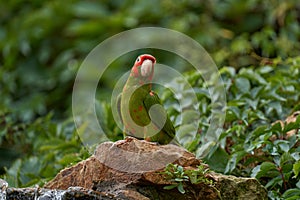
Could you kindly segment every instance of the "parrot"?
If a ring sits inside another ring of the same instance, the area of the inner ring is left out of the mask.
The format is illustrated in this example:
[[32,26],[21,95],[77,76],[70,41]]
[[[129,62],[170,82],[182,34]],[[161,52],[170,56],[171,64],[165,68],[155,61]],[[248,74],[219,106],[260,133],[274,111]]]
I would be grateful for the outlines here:
[[160,99],[156,93],[152,89],[152,83],[151,83],[154,73],[154,66],[156,62],[156,58],[149,54],[144,54],[139,56],[138,56],[130,72],[130,74],[122,90],[122,92],[118,97],[117,103],[119,115],[123,125],[123,131],[124,137],[131,136],[139,139],[143,139],[150,142],[154,142],[163,145],[171,143],[179,145],[178,141],[175,138],[175,129],[166,111],[163,107]]

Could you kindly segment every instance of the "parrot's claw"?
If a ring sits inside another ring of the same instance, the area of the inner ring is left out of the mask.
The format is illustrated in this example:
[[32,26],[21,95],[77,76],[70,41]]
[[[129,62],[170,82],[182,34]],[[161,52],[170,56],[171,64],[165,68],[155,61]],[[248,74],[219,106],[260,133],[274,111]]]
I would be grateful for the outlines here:
[[159,142],[155,141],[151,141],[151,138],[150,137],[146,137],[144,140],[150,143],[154,144],[158,146],[160,145]]

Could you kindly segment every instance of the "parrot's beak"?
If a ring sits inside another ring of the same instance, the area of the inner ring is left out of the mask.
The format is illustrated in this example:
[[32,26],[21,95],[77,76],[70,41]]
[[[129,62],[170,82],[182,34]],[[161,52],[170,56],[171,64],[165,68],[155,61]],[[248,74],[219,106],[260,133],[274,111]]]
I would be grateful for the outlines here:
[[147,76],[151,75],[153,67],[153,61],[148,59],[147,59],[145,60],[144,60],[141,66],[141,75],[144,77],[149,77]]

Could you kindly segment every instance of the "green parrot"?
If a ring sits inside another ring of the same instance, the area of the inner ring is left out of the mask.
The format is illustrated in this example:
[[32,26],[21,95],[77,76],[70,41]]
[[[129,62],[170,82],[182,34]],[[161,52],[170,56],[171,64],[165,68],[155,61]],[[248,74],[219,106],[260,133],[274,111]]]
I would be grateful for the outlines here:
[[151,82],[153,77],[154,67],[156,60],[152,55],[147,54],[143,54],[136,59],[126,83],[123,88],[122,92],[118,98],[118,109],[120,117],[124,127],[124,136],[131,136],[153,142],[156,142],[160,144],[170,144],[168,143],[178,144],[175,138],[175,130],[173,125],[161,103],[160,99],[157,94],[153,91]]

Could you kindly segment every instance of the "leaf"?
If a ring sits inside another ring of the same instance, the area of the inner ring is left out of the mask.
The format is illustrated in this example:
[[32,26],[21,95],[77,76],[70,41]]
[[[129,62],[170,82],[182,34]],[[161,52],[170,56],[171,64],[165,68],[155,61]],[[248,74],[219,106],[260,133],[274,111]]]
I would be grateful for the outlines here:
[[224,173],[224,171],[226,167],[229,157],[229,156],[225,150],[218,146],[217,148],[209,158],[207,157],[206,156],[203,160],[209,165],[212,170],[219,172]]
[[262,126],[258,126],[252,133],[252,136],[256,137],[255,138],[261,135],[266,132],[266,131],[268,127],[267,125],[260,125]]
[[177,184],[171,184],[173,185],[168,185],[163,187],[163,189],[170,190],[175,188],[176,186],[177,188]]
[[79,17],[96,18],[100,18],[104,16],[107,16],[107,10],[103,7],[104,5],[99,3],[93,2],[79,2],[72,6],[74,14],[78,16]]
[[238,88],[241,93],[248,93],[250,89],[250,84],[249,80],[243,77],[240,77],[236,79],[235,82],[236,87]]
[[20,173],[22,165],[22,161],[21,159],[17,159],[7,171],[5,179],[9,185],[9,186],[18,187],[20,186],[19,181],[19,176],[18,176]]
[[248,104],[254,109],[252,110],[257,110],[258,102],[259,104],[259,99],[254,99],[254,100],[247,98],[245,99]]
[[285,152],[284,152],[280,158],[280,166],[282,170],[283,173],[287,176],[288,176],[287,180],[290,176],[293,168],[294,159],[289,153]]
[[205,98],[210,98],[210,96],[209,92],[206,88],[202,88],[196,87],[198,88],[194,88],[194,92],[200,96],[202,97],[203,96],[207,97]]
[[282,111],[282,104],[281,106],[280,102],[276,101],[273,101],[269,103],[268,106],[268,111],[266,112],[270,112],[274,110],[275,111],[279,114],[277,115],[281,115]]
[[210,154],[211,150],[214,149],[215,145],[216,147],[216,142],[210,141],[211,142],[207,142],[201,146],[201,147],[196,150],[196,156],[197,158],[201,158],[205,157]]
[[286,190],[282,196],[285,200],[296,200],[300,199],[300,190],[299,188],[296,188],[292,189]]
[[276,121],[278,122],[274,122],[276,123],[272,125],[271,130],[272,132],[276,131],[280,133],[281,133],[282,129],[282,125],[280,124],[283,124],[279,121]]
[[299,161],[300,159],[300,152],[294,152],[290,154],[292,155],[291,156],[297,161]]
[[241,151],[237,152],[231,155],[231,157],[228,161],[224,172],[226,174],[230,173],[235,169],[237,164],[244,155],[246,155],[246,152],[244,151]]
[[251,80],[255,80],[256,81],[262,85],[266,85],[267,83],[267,81],[258,73],[253,71],[253,69],[249,68],[245,69],[244,67],[240,72],[240,75],[242,75],[246,77]]
[[289,143],[288,141],[284,140],[277,140],[273,143],[280,148],[283,152],[288,152],[290,150]]
[[283,132],[286,133],[292,130],[300,128],[300,123],[295,122],[291,122],[287,124],[284,126]]
[[194,110],[186,110],[182,112],[182,124],[187,124],[197,121],[199,119],[200,113],[198,111]]
[[180,182],[177,187],[178,191],[183,194],[185,193],[185,190],[184,190],[182,182]]
[[236,106],[228,106],[227,111],[228,115],[231,115],[227,117],[226,115],[226,117],[228,121],[231,121],[235,119],[240,118],[240,109]]
[[257,174],[260,172],[261,168],[260,170],[261,166],[262,165],[257,165],[259,166],[254,167],[251,172],[251,177],[257,177]]
[[174,180],[177,182],[181,182],[185,180],[182,178],[175,178]]
[[177,168],[178,172],[183,173],[183,167],[180,165],[179,164]]
[[271,177],[276,177],[281,174],[279,172],[277,169],[277,168],[274,163],[268,162],[264,162],[260,165],[259,169],[257,168],[256,167],[257,172],[255,176],[258,180],[259,179],[262,177],[268,177],[273,178]]
[[264,186],[267,188],[273,187],[277,185],[282,185],[283,181],[281,176],[279,175],[275,177],[268,181],[268,183]]
[[277,93],[276,88],[272,88],[272,89],[268,94],[268,98],[272,98],[271,99],[283,102],[287,101],[287,99],[283,97],[278,94]]
[[261,67],[258,69],[257,70],[258,73],[261,74],[265,74],[273,71],[274,69],[274,68],[268,65]]
[[230,77],[234,77],[236,75],[236,71],[235,68],[231,67],[224,67],[220,69],[220,73],[223,74],[224,73],[225,75],[225,73],[230,75]]
[[252,88],[250,93],[253,100],[254,99],[259,100],[259,95],[260,95],[262,90],[263,90],[264,87],[262,86],[259,86]]
[[295,174],[294,177],[295,178],[297,178],[300,172],[300,161],[298,160],[297,162],[293,164],[293,173]]
[[195,135],[197,131],[197,125],[193,124],[183,124],[185,125],[181,125],[177,131],[177,136],[181,142],[183,139],[183,144],[185,140],[190,141],[192,141],[189,139],[194,139]]

